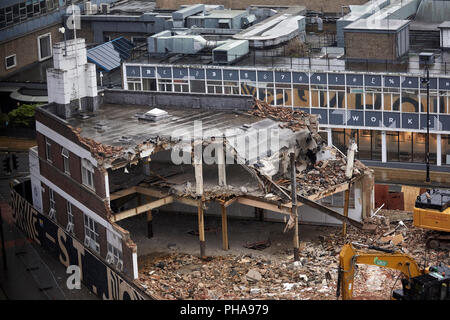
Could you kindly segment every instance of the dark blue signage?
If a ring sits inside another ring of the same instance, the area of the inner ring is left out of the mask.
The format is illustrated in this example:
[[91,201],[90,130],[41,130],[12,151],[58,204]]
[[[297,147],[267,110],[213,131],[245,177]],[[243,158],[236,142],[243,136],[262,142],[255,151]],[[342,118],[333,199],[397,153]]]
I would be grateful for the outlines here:
[[209,80],[222,80],[222,70],[220,69],[207,69],[206,72],[206,78]]
[[315,73],[311,75],[311,84],[326,84],[327,82],[327,77],[325,73]]
[[363,76],[361,75],[351,74],[347,74],[346,76],[346,80],[347,86],[363,86]]
[[188,77],[188,70],[185,68],[180,68],[174,67],[173,70],[173,78],[178,79],[183,79]]
[[292,76],[293,78],[293,82],[299,84],[309,84],[309,78],[307,74],[303,72],[293,72]]
[[223,70],[223,80],[230,81],[238,81],[239,79],[239,75],[238,70]]
[[205,78],[205,74],[204,69],[194,68],[190,68],[189,71],[189,75],[191,79],[194,78],[192,79],[200,80],[204,80]]
[[387,87],[400,87],[400,77],[398,76],[384,76],[384,86]]
[[368,87],[381,87],[382,83],[381,82],[381,76],[379,75],[365,75],[365,86]]
[[243,81],[256,81],[256,71],[244,70],[240,70],[240,80]]
[[141,75],[141,71],[139,66],[126,66],[126,73],[127,77],[140,77]]
[[155,72],[155,67],[142,67],[142,77],[145,78],[154,78],[156,77]]
[[382,112],[372,111],[366,111],[365,114],[365,126],[368,127],[381,127],[383,126],[382,117]]
[[347,114],[348,116],[347,121],[347,125],[352,126],[364,126],[364,112],[362,111],[350,110]]
[[403,112],[402,115],[402,128],[407,129],[416,129],[416,131],[419,127],[419,114],[415,113],[407,113]]
[[167,79],[171,79],[172,77],[172,71],[170,67],[158,67],[157,69],[158,77],[160,78]]
[[258,71],[258,81],[261,82],[273,82],[273,72],[271,71]]
[[275,82],[282,83],[291,83],[291,73],[289,72],[275,72]]
[[383,112],[383,123],[384,127],[389,128],[395,129],[396,128],[400,128],[400,113],[396,112]]

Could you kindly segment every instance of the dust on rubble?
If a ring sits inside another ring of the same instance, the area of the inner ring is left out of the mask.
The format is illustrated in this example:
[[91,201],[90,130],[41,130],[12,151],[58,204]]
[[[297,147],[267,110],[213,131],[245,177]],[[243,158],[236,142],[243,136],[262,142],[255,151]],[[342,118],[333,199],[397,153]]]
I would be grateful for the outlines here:
[[[329,300],[336,299],[336,289],[339,252],[344,244],[349,241],[389,248],[394,248],[411,256],[423,267],[426,257],[428,265],[440,262],[450,264],[449,251],[425,250],[426,230],[415,228],[412,224],[412,214],[404,212],[381,210],[370,222],[376,225],[373,233],[351,227],[347,227],[347,235],[344,239],[341,227],[322,227],[328,236],[318,236],[314,241],[302,241],[300,247],[300,261],[294,262],[291,250],[281,249],[276,252],[259,255],[227,255],[210,257],[204,260],[196,256],[173,251],[140,257],[140,266],[138,283],[147,291],[158,295],[165,299],[193,299],[197,300],[214,299],[264,299]],[[373,300],[381,300],[390,299],[392,290],[401,288],[400,271],[365,265],[357,265],[354,286],[354,299]],[[389,216],[402,217],[403,220],[394,219],[389,222]]]

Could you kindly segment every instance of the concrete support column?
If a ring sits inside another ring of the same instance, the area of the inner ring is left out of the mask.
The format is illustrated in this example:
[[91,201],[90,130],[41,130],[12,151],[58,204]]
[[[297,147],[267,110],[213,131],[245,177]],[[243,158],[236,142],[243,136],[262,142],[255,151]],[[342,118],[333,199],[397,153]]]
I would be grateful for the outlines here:
[[437,151],[436,149],[437,162],[437,166],[441,166],[442,164],[442,149],[441,138],[441,134],[437,134],[436,137],[436,145]]
[[383,163],[387,162],[387,156],[386,139],[386,131],[381,131],[382,149],[382,161]]
[[202,196],[203,194],[203,183],[202,162],[202,140],[198,140],[194,142],[194,166],[195,172],[196,188],[196,192],[197,196]]
[[217,149],[216,147],[217,153],[217,158],[219,186],[226,186],[226,168],[225,157],[223,141],[221,140],[218,144]]
[[332,146],[333,142],[332,141],[332,130],[331,128],[327,128],[327,138],[328,142],[327,143],[329,147]]

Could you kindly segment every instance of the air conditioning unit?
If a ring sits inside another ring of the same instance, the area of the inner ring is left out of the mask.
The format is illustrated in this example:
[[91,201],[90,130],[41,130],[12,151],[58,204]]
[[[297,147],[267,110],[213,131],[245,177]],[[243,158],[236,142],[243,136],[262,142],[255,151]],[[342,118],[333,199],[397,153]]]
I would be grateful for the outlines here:
[[118,261],[117,265],[116,263],[116,268],[120,271],[124,270],[123,269],[123,262],[122,261]]
[[69,221],[66,227],[66,231],[70,233],[72,233],[74,228],[74,224],[70,222]]
[[50,209],[49,214],[48,214],[50,219],[55,220],[56,213],[55,209],[51,208],[53,209]]
[[113,260],[113,257],[111,253],[109,252],[108,252],[106,257],[106,261],[107,263],[112,264]]
[[87,15],[91,15],[92,13],[92,5],[90,1],[87,1],[85,4],[85,14]]
[[106,3],[102,3],[101,6],[101,13],[104,14],[109,14],[110,12],[110,4]]
[[84,245],[87,247],[90,247],[90,238],[85,237],[84,241]]

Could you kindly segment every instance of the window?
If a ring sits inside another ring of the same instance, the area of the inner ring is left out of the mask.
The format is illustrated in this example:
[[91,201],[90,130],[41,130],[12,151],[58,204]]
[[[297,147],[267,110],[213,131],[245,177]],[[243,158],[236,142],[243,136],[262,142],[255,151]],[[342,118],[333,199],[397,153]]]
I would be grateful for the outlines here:
[[49,139],[47,137],[46,139],[46,157],[47,161],[52,162],[51,157],[51,143]]
[[72,207],[71,203],[67,201],[67,209],[68,221],[66,229],[67,232],[73,233],[74,231],[74,219],[73,214]]
[[5,59],[5,66],[7,70],[12,68],[16,67],[16,54],[8,56]]
[[49,188],[49,217],[54,220],[56,219],[56,205],[54,192],[53,190]]
[[62,148],[63,166],[64,172],[69,175],[70,175],[69,157],[69,151],[67,149],[63,148]]
[[110,264],[115,265],[118,270],[122,270],[123,268],[122,247],[121,239],[117,236],[108,230],[107,231],[107,252],[106,261]]
[[85,214],[84,217],[85,236],[85,240],[84,244],[88,247],[94,250],[98,253],[100,252],[100,247],[98,241],[99,234],[98,233],[98,226],[96,222],[90,217]]
[[111,244],[109,242],[108,245],[107,262],[114,265],[121,271],[122,271],[123,265],[122,251],[118,251],[120,250]]
[[40,36],[36,39],[38,40],[38,45],[39,61],[42,61],[51,57],[52,53],[51,42],[51,35],[52,34],[48,33]]
[[82,168],[81,166],[82,174],[82,183],[92,189],[94,189],[94,177],[93,179],[94,170],[93,166],[88,160],[84,159],[82,159]]

